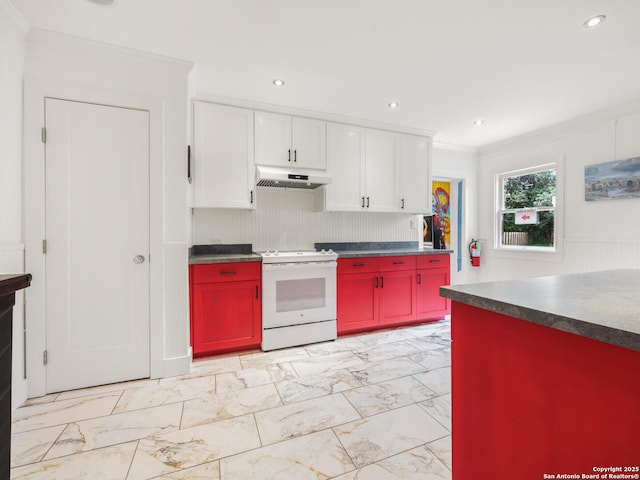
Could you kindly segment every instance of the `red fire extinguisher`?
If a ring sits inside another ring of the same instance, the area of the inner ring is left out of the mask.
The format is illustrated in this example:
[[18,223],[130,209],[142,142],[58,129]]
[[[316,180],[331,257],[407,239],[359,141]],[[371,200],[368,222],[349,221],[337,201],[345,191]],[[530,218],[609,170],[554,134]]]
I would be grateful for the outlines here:
[[480,267],[480,262],[481,246],[479,240],[472,239],[468,246],[469,250],[471,265],[474,267]]

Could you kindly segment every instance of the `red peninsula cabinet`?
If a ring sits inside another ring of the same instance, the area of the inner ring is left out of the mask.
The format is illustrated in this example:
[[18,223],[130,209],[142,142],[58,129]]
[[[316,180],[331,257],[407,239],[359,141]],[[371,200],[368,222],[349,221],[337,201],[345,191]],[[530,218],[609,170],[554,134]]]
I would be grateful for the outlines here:
[[440,318],[449,313],[449,300],[440,298],[439,293],[440,286],[449,285],[449,254],[421,255],[339,258],[337,276],[337,315],[338,335],[414,323],[418,321]]
[[236,263],[190,264],[191,335],[194,357],[206,355],[259,347],[261,342],[261,262],[240,262]]

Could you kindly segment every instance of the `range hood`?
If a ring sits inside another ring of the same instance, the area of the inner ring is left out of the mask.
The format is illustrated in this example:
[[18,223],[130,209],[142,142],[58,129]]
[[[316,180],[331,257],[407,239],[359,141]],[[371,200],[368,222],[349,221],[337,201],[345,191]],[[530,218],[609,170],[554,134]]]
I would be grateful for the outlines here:
[[324,185],[331,183],[331,178],[322,172],[318,172],[302,170],[296,170],[284,168],[257,166],[257,186],[268,187],[287,188],[310,189],[315,189]]

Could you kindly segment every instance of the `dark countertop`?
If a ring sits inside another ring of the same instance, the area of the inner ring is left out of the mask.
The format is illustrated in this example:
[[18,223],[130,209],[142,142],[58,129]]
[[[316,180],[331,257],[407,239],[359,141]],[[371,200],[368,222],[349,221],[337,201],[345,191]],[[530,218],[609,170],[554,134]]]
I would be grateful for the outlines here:
[[31,274],[4,274],[0,276],[0,295],[4,295],[12,293],[18,290],[26,288],[30,285],[32,278]]
[[[403,241],[397,242],[347,242],[317,243],[313,246],[318,250],[325,249],[332,249],[342,258],[350,258],[382,256],[424,255],[439,254],[451,254],[452,250],[421,249],[419,242]],[[262,258],[259,253],[252,252],[252,244],[216,244],[214,245],[194,245],[189,252],[189,264],[203,264],[245,262],[260,262]]]
[[640,270],[628,269],[574,274],[441,287],[440,292],[442,296],[458,302],[563,331],[633,350],[640,352]]
[[260,255],[253,252],[251,244],[216,244],[214,245],[194,245],[189,252],[189,264],[203,264],[224,263],[247,262],[255,261],[259,262],[263,259]]
[[400,241],[398,242],[344,242],[322,243],[316,243],[314,247],[318,250],[324,249],[326,250],[331,249],[337,253],[340,258],[352,258],[382,256],[432,255],[433,254],[449,254],[453,252],[452,250],[421,249],[419,242],[407,241]]

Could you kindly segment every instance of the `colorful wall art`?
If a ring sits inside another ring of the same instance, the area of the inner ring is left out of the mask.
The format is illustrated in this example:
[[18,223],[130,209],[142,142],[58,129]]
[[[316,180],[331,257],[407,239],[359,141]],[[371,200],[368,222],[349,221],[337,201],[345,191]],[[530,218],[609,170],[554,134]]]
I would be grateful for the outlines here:
[[432,186],[432,201],[433,223],[433,249],[446,249],[450,244],[450,237],[451,233],[450,224],[450,182],[433,181]]

